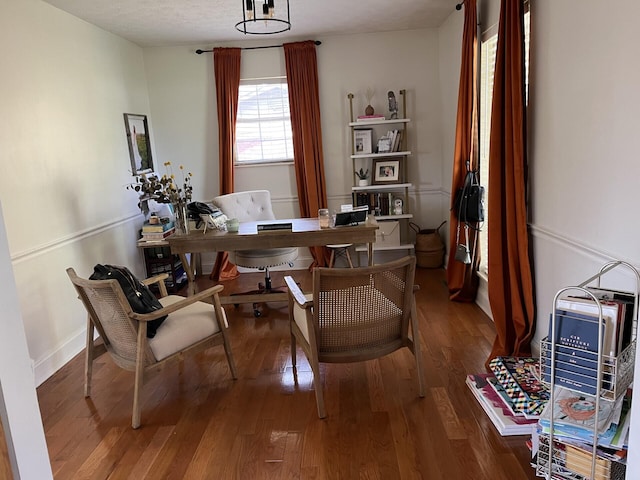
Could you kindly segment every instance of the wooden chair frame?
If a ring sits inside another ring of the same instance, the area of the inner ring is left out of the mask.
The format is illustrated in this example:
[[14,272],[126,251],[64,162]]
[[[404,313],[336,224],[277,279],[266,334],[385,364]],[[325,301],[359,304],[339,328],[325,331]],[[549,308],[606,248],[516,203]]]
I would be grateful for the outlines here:
[[[364,361],[384,356],[404,347],[408,347],[415,357],[420,398],[425,396],[425,386],[414,292],[419,288],[414,283],[416,258],[409,256],[396,261],[374,266],[349,269],[316,268],[313,272],[313,296],[310,300],[302,291],[291,276],[284,277],[289,290],[289,308],[291,335],[291,356],[294,370],[296,366],[296,349],[298,344],[307,357],[313,372],[318,415],[321,419],[326,417],[323,393],[320,377],[319,363],[347,363]],[[354,291],[370,291],[386,308],[369,308],[362,303],[343,301],[354,298]],[[299,307],[303,311],[308,340],[294,318],[295,310]]]
[[[145,375],[171,362],[183,360],[185,355],[195,354],[217,345],[223,345],[233,380],[237,378],[236,369],[223,319],[225,318],[219,296],[224,286],[218,285],[207,289],[149,314],[140,314],[133,312],[117,280],[89,280],[78,277],[73,268],[67,268],[67,273],[88,313],[85,360],[85,397],[90,397],[93,361],[107,351],[116,364],[122,368],[135,372],[134,394],[132,420],[132,427],[137,430],[141,423],[141,404],[140,397]],[[160,361],[156,360],[147,341],[147,322],[178,311],[197,302],[210,303],[215,312],[215,316],[219,331]],[[135,345],[129,345],[130,355],[123,354],[121,349],[117,348],[118,344],[132,339],[109,338],[102,323],[102,319],[96,308],[103,295],[110,300],[116,313],[114,317],[121,321],[125,333],[134,335]],[[164,281],[169,276],[164,273],[142,281],[147,285],[158,284],[161,298],[168,295]],[[99,338],[94,340],[95,329],[99,334]]]

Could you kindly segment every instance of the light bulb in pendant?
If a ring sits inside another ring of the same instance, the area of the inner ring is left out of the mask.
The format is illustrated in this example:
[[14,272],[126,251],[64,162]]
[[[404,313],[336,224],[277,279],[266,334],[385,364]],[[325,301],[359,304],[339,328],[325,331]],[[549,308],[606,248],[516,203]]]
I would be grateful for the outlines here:
[[253,18],[253,0],[246,0],[246,10],[247,18],[250,20],[254,19]]
[[267,0],[268,7],[269,11],[269,17],[272,18],[273,18],[275,13],[275,9],[274,0]]

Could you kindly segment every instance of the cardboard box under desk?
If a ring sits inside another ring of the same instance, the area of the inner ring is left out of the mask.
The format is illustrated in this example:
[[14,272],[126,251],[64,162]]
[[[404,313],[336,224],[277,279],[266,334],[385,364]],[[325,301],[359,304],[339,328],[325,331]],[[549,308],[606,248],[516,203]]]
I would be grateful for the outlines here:
[[378,229],[376,232],[376,244],[380,246],[396,246],[400,245],[400,222],[396,220],[390,220],[386,221],[378,221]]

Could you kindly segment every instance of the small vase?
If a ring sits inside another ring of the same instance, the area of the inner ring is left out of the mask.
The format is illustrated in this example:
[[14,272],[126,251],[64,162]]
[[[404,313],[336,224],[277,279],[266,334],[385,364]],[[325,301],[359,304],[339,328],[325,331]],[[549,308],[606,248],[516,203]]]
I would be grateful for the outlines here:
[[374,109],[369,103],[365,109],[365,115],[370,116],[374,114]]
[[178,204],[173,205],[175,220],[175,229],[176,233],[181,234],[188,234],[189,232],[188,218],[186,209],[186,205]]

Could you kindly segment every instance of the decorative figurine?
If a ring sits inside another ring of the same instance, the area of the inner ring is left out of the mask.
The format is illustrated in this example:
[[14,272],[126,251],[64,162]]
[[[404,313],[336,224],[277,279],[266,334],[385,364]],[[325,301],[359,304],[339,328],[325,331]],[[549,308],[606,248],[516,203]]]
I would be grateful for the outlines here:
[[403,213],[403,200],[400,198],[395,198],[394,201],[394,215],[402,215]]
[[397,103],[394,92],[389,90],[388,95],[389,109],[390,115],[390,119],[396,119],[397,117],[398,108]]

